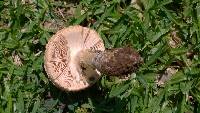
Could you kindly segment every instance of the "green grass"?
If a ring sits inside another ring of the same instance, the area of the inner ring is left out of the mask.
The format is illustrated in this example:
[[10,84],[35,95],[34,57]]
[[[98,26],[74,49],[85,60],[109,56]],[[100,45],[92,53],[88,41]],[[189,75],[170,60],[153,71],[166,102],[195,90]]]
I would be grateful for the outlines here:
[[[89,112],[100,113],[193,113],[199,113],[200,111],[200,24],[200,0],[141,0],[141,9],[134,8],[128,0],[87,0],[77,1],[45,0],[5,0],[0,2],[0,89],[0,113],[64,113],[68,112],[85,113]],[[114,48],[128,45],[133,47],[138,50],[144,59],[144,63],[135,74],[131,74],[131,79],[127,81],[121,81],[116,77],[103,76],[99,82],[92,87],[80,92],[63,92],[56,88],[48,79],[43,67],[43,60],[45,45],[50,37],[58,30],[67,26],[77,24],[93,28],[99,33],[104,41],[106,48]],[[164,73],[168,67],[175,67],[178,71],[162,86],[158,86],[155,82],[158,75]],[[170,47],[170,40],[177,40],[175,47]],[[17,57],[21,59],[14,61]]]

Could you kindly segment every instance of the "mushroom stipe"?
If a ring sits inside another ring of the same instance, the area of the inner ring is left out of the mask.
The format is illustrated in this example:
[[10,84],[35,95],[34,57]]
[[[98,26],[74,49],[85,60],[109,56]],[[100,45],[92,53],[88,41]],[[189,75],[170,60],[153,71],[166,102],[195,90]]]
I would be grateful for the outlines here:
[[44,66],[46,71],[49,78],[53,83],[55,85],[63,90],[68,91],[78,91],[87,88],[93,84],[101,77],[101,73],[118,76],[130,73],[135,71],[140,63],[142,62],[142,58],[140,57],[139,53],[135,50],[129,47],[109,49],[106,51],[104,46],[103,41],[100,37],[97,32],[91,29],[77,25],[75,26],[71,26],[63,29],[59,31],[53,36],[49,40],[47,46],[46,44],[46,49],[44,59]]

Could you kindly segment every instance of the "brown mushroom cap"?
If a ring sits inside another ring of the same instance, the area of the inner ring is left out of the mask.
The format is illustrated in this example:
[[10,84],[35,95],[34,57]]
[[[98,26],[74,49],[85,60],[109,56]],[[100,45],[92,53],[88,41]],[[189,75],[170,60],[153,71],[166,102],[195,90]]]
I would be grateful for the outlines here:
[[71,26],[63,29],[59,31],[53,36],[51,37],[46,46],[46,49],[44,59],[44,66],[48,76],[53,83],[58,87],[64,90],[69,91],[77,91],[86,88],[91,85],[95,83],[99,78],[101,73],[96,70],[97,69],[92,70],[90,74],[88,75],[84,75],[80,66],[79,62],[78,53],[80,53],[80,51],[89,50],[94,51],[98,50],[103,51],[105,50],[103,42],[99,35],[95,31],[88,28],[76,25],[77,26]]

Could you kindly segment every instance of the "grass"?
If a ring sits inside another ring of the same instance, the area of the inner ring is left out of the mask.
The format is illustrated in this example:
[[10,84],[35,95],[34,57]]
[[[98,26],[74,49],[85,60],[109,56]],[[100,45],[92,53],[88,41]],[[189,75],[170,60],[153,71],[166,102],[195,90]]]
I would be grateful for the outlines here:
[[[87,113],[91,112],[98,113],[193,113],[200,113],[200,56],[200,1],[196,0],[142,0],[139,8],[132,4],[127,0],[83,0],[79,1],[43,0],[5,0],[0,2],[0,90],[0,113],[56,113],[74,113]],[[43,60],[45,45],[50,37],[58,30],[66,26],[77,24],[93,28],[99,33],[104,41],[106,48],[114,48],[128,45],[133,47],[138,50],[144,59],[144,63],[136,73],[131,74],[131,79],[127,81],[121,81],[117,78],[104,75],[99,82],[92,87],[80,92],[63,92],[56,88],[48,79],[43,67]],[[175,68],[176,72],[161,86],[156,84],[157,75],[163,75],[167,69],[172,69]]]

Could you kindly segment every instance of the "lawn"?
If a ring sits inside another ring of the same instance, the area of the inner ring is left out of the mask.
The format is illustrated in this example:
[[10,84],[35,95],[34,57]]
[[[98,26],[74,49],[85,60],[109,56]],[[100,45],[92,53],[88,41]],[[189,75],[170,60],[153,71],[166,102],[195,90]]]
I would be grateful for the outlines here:
[[[200,0],[135,0],[97,0],[18,0],[4,0],[0,2],[0,98],[0,113],[200,113]],[[138,51],[143,58],[144,62],[135,73],[130,73],[130,79],[125,81],[117,77],[113,77],[108,75],[102,75],[102,77],[94,86],[78,92],[64,92],[55,87],[49,80],[43,66],[45,60],[43,60],[45,48],[49,38],[59,30],[70,25],[80,25],[94,29],[99,33],[104,42],[106,48],[113,48],[127,46],[134,48]]]

